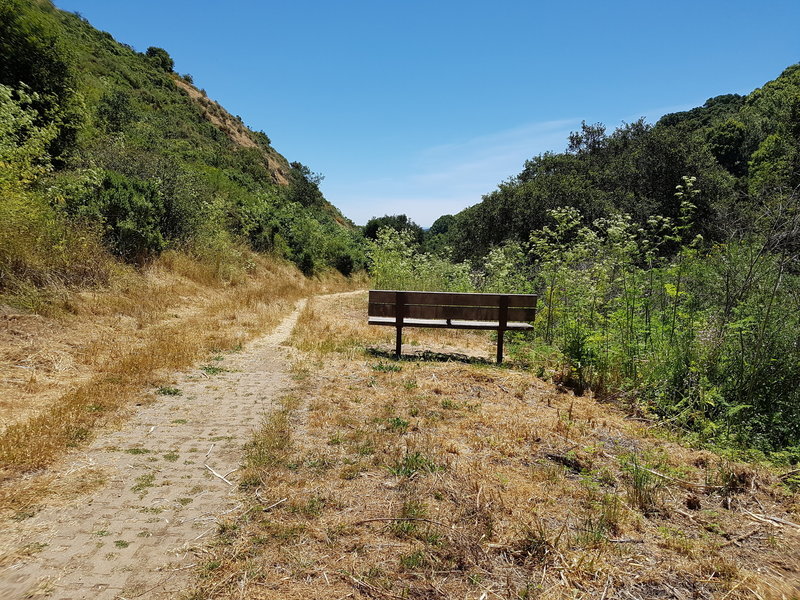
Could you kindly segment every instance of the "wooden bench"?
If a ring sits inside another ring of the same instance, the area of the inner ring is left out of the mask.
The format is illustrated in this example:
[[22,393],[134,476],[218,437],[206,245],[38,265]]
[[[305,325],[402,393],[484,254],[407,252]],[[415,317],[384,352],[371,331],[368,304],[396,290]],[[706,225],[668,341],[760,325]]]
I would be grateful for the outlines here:
[[504,333],[508,330],[524,331],[533,329],[531,322],[535,319],[537,296],[530,294],[496,294],[369,290],[368,324],[396,327],[396,357],[401,356],[402,331],[403,327],[416,327],[491,330],[497,331],[497,363],[502,363]]

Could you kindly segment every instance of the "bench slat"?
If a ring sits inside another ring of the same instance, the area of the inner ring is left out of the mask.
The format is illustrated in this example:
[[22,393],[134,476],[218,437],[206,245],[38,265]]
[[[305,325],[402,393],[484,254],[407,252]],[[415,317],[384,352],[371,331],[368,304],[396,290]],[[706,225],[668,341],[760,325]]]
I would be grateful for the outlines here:
[[[534,294],[494,294],[442,292],[430,292],[409,291],[405,292],[406,304],[418,304],[448,306],[469,306],[494,307],[499,306],[500,298],[507,297],[509,302],[508,307],[528,307],[535,308],[538,297]],[[389,290],[369,290],[369,303],[395,303],[397,291]]]
[[[416,319],[404,319],[403,323],[403,327],[443,328],[456,329],[497,330],[499,326],[499,322],[495,321],[467,321],[451,320],[449,325],[446,320]],[[393,318],[387,317],[369,317],[368,324],[372,325],[395,326],[397,321]],[[506,330],[532,330],[534,326],[529,323],[517,322],[507,322]]]
[[[500,321],[500,307],[466,306],[449,306],[406,304],[403,312],[404,318],[473,320],[480,321]],[[382,304],[370,302],[368,308],[368,316],[387,317],[396,317],[396,304]],[[531,321],[535,319],[535,308],[508,308],[508,321]]]

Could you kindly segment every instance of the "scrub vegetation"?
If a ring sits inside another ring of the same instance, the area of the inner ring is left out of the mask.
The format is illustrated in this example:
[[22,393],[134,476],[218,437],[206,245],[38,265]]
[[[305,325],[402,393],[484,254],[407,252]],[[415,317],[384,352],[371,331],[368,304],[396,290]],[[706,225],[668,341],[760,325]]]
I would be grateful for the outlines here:
[[539,311],[533,335],[516,337],[514,355],[521,364],[581,394],[590,392],[600,401],[617,401],[649,418],[658,418],[694,443],[793,465],[800,459],[800,396],[795,383],[800,375],[800,302],[800,65],[793,65],[777,78],[746,96],[727,95],[709,99],[703,107],[662,117],[654,126],[641,121],[621,126],[609,135],[601,124],[584,125],[570,136],[567,152],[542,154],[526,162],[523,171],[459,214],[440,218],[423,237],[399,215],[374,220],[379,227],[371,268],[379,288],[539,293]]
[[213,267],[220,281],[239,282],[253,267],[248,251],[265,252],[292,261],[308,276],[333,268],[347,275],[364,267],[362,235],[319,191],[321,176],[299,163],[290,163],[273,148],[266,133],[252,131],[173,70],[173,62],[166,50],[152,47],[140,53],[92,27],[78,15],[56,10],[48,0],[4,0],[0,5],[0,169],[0,300],[14,306],[44,312],[51,296],[61,290],[106,285],[127,265],[142,267],[167,252],[177,252]]
[[241,511],[220,521],[213,545],[198,552],[197,584],[190,598],[518,598],[794,598],[800,586],[794,569],[800,559],[800,509],[785,472],[732,460],[705,450],[689,448],[652,423],[618,407],[547,384],[527,369],[457,355],[452,346],[473,357],[492,354],[492,341],[482,333],[408,329],[409,352],[398,362],[384,357],[392,347],[392,334],[364,323],[365,294],[347,301],[322,299],[310,301],[295,330],[293,343],[302,352],[295,367],[296,388],[265,420],[246,447],[240,485]]
[[[57,478],[45,469],[141,403],[182,395],[170,373],[195,364],[201,377],[225,377],[221,358],[277,324],[298,299],[325,292],[364,288],[537,293],[540,307],[532,333],[509,333],[508,361],[499,367],[487,361],[494,343],[486,333],[411,329],[400,361],[391,356],[391,330],[367,327],[365,296],[309,300],[292,337],[296,360],[293,390],[268,415],[245,449],[239,475],[240,506],[220,520],[214,543],[197,551],[195,598],[721,598],[797,598],[800,539],[800,194],[800,64],[750,94],[714,97],[696,109],[623,125],[609,134],[602,124],[585,124],[569,138],[566,152],[537,155],[479,203],[424,230],[404,215],[377,216],[359,229],[322,196],[321,175],[278,154],[266,133],[252,131],[181,74],[165,48],[132,49],[45,0],[0,0],[0,512],[26,518]],[[170,463],[185,458],[169,446],[158,452],[138,447],[125,451]]]

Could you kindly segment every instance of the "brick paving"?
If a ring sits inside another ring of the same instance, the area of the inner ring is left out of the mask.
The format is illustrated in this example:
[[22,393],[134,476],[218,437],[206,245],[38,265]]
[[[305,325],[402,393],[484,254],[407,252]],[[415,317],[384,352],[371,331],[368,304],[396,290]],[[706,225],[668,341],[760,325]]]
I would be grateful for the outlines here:
[[[77,477],[88,469],[105,475],[105,485],[63,506],[50,506],[0,534],[8,544],[23,550],[15,560],[0,567],[0,597],[4,600],[45,597],[57,600],[118,600],[177,598],[191,584],[192,564],[203,564],[202,545],[213,536],[219,519],[238,510],[236,483],[243,445],[276,399],[289,391],[289,348],[282,346],[289,336],[303,307],[304,300],[272,333],[250,344],[243,352],[228,354],[211,365],[225,370],[213,375],[198,369],[178,376],[175,386],[182,394],[173,396],[159,395],[154,403],[140,407],[119,431],[104,434],[72,460],[61,477]],[[210,471],[206,465],[235,484],[229,485]]]

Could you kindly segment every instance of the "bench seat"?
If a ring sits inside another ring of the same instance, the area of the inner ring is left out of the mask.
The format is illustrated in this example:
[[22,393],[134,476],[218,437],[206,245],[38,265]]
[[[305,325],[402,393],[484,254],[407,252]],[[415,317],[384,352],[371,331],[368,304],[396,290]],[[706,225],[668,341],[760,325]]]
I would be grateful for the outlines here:
[[[416,327],[439,328],[489,330],[498,330],[500,326],[500,322],[484,321],[442,320],[424,319],[413,319],[407,318],[402,321],[402,327]],[[397,326],[397,319],[392,317],[368,317],[368,324],[373,325]],[[532,324],[523,322],[507,322],[505,326],[505,330],[531,330],[535,327]]]

